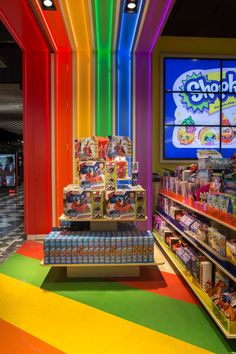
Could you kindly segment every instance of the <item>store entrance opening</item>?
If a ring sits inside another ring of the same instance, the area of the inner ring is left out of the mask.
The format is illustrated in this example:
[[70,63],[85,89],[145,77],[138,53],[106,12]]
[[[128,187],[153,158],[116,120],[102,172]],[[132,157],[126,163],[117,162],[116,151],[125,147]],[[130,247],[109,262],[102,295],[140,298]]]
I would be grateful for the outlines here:
[[24,231],[24,212],[23,159],[23,114],[22,91],[22,51],[5,27],[0,21],[0,116],[0,263],[4,262],[23,242],[25,238]]

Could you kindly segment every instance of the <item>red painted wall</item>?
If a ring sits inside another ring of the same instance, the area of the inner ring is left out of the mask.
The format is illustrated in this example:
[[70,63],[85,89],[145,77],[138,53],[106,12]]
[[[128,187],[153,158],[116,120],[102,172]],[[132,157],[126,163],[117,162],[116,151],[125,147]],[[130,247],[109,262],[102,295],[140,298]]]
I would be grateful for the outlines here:
[[30,7],[28,1],[22,0],[0,0],[0,18],[23,50],[23,84],[24,120],[24,173],[25,179],[24,183],[25,193],[25,230],[26,234],[37,234],[46,233],[50,231],[52,223],[52,218],[51,205],[52,201],[51,190],[51,130],[50,107],[50,53],[46,42],[43,36]]

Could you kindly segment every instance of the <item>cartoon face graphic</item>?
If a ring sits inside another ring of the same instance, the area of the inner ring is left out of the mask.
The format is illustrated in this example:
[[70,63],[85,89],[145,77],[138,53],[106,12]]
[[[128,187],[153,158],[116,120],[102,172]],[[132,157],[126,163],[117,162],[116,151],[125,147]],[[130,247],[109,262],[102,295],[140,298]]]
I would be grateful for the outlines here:
[[200,130],[199,134],[199,138],[200,140],[202,145],[214,145],[217,140],[219,140],[219,137],[217,133],[214,129],[208,128],[204,128]]
[[187,131],[186,127],[180,127],[177,133],[177,137],[180,143],[180,144],[187,145],[191,144],[194,141],[195,137],[194,132],[192,131]]
[[222,142],[223,144],[227,144],[231,142],[234,138],[234,130],[230,127],[225,127],[223,128],[222,129]]

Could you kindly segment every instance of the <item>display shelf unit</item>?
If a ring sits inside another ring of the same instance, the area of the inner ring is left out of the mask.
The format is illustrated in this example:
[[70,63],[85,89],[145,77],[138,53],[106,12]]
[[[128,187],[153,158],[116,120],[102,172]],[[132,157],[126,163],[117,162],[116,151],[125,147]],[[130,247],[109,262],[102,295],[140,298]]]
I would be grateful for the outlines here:
[[89,218],[78,218],[68,217],[64,214],[63,214],[59,217],[59,221],[72,222],[111,222],[131,222],[146,221],[147,219],[147,217],[138,219],[136,218],[110,218],[105,216],[102,218],[95,218],[97,219]]
[[154,230],[154,236],[158,244],[163,252],[178,271],[192,290],[204,307],[220,329],[228,339],[236,339],[236,327],[234,322],[227,321],[227,320],[216,306],[212,302],[208,295],[200,288],[197,282],[194,277],[190,274],[182,263],[177,257],[169,248],[161,238],[159,234]]
[[[157,258],[157,251],[154,254],[154,262],[136,263],[85,263],[87,264],[80,263],[76,264],[70,263],[57,263],[59,264],[51,263],[45,265],[43,259],[40,264],[45,267],[66,267],[67,271],[67,278],[103,277],[138,277],[140,274],[140,266],[155,266],[166,263],[165,261],[161,256],[158,262]],[[146,221],[147,217],[140,219],[131,218],[127,219],[109,219],[111,218],[95,219],[70,218],[62,214],[58,221],[63,222],[90,222],[90,231],[116,231],[118,222],[125,222]]]
[[203,242],[187,234],[183,227],[180,225],[173,219],[162,211],[158,210],[155,211],[170,225],[180,234],[190,243],[204,255],[222,271],[230,278],[235,282],[236,282],[236,268],[233,264],[228,261],[224,259],[222,260],[221,256],[216,253],[216,252]]
[[236,217],[229,214],[223,212],[215,208],[213,208],[209,206],[204,203],[195,202],[189,198],[182,197],[182,196],[175,193],[167,190],[163,188],[160,188],[159,194],[181,205],[190,210],[216,222],[234,231],[236,231]]

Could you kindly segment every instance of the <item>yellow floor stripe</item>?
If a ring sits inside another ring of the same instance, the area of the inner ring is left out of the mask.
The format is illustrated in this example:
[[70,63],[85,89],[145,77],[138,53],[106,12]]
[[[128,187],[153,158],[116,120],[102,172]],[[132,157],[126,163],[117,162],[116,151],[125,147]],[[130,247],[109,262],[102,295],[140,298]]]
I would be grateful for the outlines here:
[[209,354],[210,352],[160,333],[122,319],[91,307],[44,290],[38,288],[31,285],[4,275],[0,273],[0,318],[35,336],[49,344],[69,354],[93,354],[106,353],[113,354],[117,353],[142,354],[149,352],[154,353],[171,354],[175,353],[184,354]]

